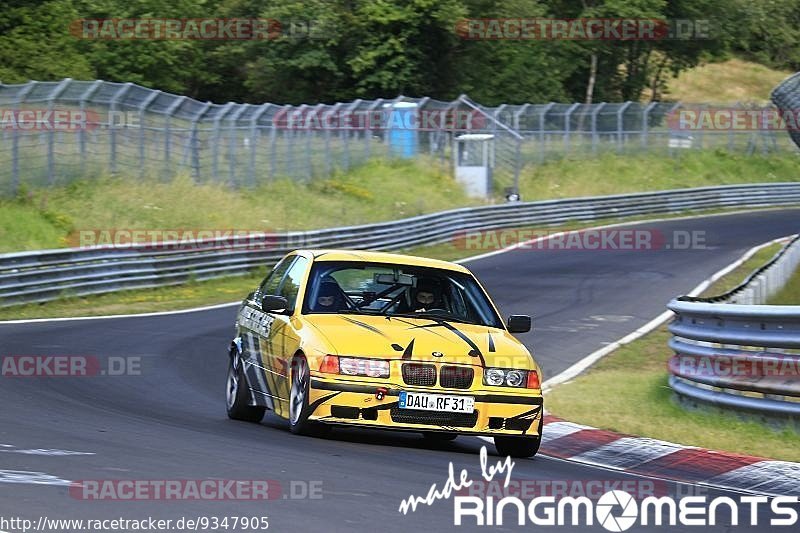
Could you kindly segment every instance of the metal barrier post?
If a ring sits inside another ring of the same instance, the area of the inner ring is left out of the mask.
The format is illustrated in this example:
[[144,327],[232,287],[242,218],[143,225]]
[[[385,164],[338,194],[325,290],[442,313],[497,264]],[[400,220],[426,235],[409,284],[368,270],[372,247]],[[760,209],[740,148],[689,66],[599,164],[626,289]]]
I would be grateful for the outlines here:
[[[85,119],[85,125],[79,130],[79,141],[80,161],[81,175],[86,175],[86,131],[89,126],[89,122]],[[79,107],[81,112],[84,117],[86,119],[86,103],[91,96],[102,86],[104,82],[96,79],[81,95],[79,99]],[[96,128],[103,126],[100,123],[92,125]]]
[[164,160],[165,164],[165,177],[171,177],[172,172],[171,165],[171,122],[174,115],[177,110],[188,97],[183,96],[177,98],[173,103],[165,112],[166,117],[165,122]]
[[198,182],[200,179],[200,162],[198,133],[197,131],[199,122],[202,118],[213,105],[208,101],[201,110],[192,118],[191,125],[191,132],[189,142],[189,150],[191,155],[190,166],[193,178]]
[[109,117],[110,147],[110,151],[109,155],[110,161],[110,171],[113,176],[117,173],[117,147],[116,126],[114,123],[113,115],[117,110],[118,102],[133,85],[132,83],[126,83],[114,94],[109,103],[110,107]]
[[237,104],[230,102],[224,105],[220,111],[214,115],[212,126],[212,135],[213,139],[212,144],[212,180],[220,183],[219,166],[218,168],[220,146],[221,144],[221,123],[224,118]]
[[[15,196],[18,192],[19,186],[19,128],[15,127],[12,131],[12,179],[11,184],[12,191]],[[16,95],[14,105],[14,111],[17,115],[20,111],[20,107],[25,101],[25,97],[36,87],[39,82],[31,81]]]
[[655,102],[650,102],[644,109],[642,114],[641,133],[641,146],[644,150],[648,147],[649,141],[649,117],[651,110],[658,104]]
[[[50,186],[54,185],[55,179],[55,156],[54,152],[55,134],[55,128],[51,128],[48,135],[48,158],[47,162],[48,174],[48,185]],[[72,81],[70,78],[66,78],[60,82],[48,96],[48,111],[52,111],[55,101],[68,87]]]
[[617,151],[621,153],[624,142],[624,112],[633,104],[630,101],[623,104],[617,112]]
[[145,146],[146,142],[144,120],[145,122],[145,114],[148,108],[152,103],[162,92],[157,90],[151,93],[140,106],[139,111],[139,156],[140,178],[143,178],[145,173]]
[[258,122],[261,117],[273,104],[262,104],[250,119],[250,154],[248,175],[250,184],[253,187],[256,183],[256,173],[255,169],[256,165],[256,154],[258,142],[260,138],[260,132],[258,128]]

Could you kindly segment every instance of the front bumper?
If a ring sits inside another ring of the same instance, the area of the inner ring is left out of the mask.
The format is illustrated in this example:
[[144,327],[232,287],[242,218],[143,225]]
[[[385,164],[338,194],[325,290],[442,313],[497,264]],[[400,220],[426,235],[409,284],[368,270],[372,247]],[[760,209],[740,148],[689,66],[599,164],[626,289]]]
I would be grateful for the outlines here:
[[[458,390],[433,387],[422,387],[372,384],[358,381],[311,374],[309,404],[312,409],[309,419],[329,424],[353,425],[383,429],[415,431],[441,431],[475,435],[493,435],[538,436],[543,409],[543,400],[541,394],[500,393],[478,389]],[[411,392],[471,396],[475,397],[475,410],[473,414],[410,410],[398,408],[398,395],[401,390]],[[381,387],[386,392],[380,400],[378,392]]]

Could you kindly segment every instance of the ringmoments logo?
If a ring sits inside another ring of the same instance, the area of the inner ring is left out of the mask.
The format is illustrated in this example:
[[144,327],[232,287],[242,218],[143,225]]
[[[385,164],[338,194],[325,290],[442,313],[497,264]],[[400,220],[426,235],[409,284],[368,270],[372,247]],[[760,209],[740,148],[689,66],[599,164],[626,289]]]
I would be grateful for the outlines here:
[[[487,491],[478,491],[480,495],[471,495],[470,487],[502,482],[506,491],[512,483],[511,475],[515,464],[510,457],[487,467],[487,453],[485,445],[480,452],[481,477],[473,479],[465,468],[456,474],[452,461],[448,468],[448,476],[441,488],[433,483],[425,496],[412,495],[402,501],[398,510],[403,514],[418,512],[423,505],[431,506],[440,500],[453,499],[453,512],[454,526],[480,526],[525,525],[544,526],[588,526],[599,525],[610,532],[624,532],[636,526],[713,526],[721,524],[736,526],[740,524],[752,526],[796,526],[798,519],[797,505],[800,501],[797,496],[778,496],[770,499],[766,496],[750,495],[709,497],[705,495],[662,496],[655,486],[634,487],[636,497],[626,490],[615,488],[606,491],[599,495],[592,490],[590,496],[574,494],[574,486],[568,495],[554,495],[552,482],[539,490],[535,496],[522,498],[516,495],[493,496]],[[602,480],[584,481],[577,485],[586,488],[603,484]],[[494,481],[498,474],[504,475]]]
[[[627,530],[635,524],[638,514],[634,498],[628,492],[617,490],[605,493],[598,501],[596,507],[597,518],[599,523],[606,529],[610,531],[618,532]],[[616,517],[614,513],[615,508],[619,508],[623,511]]]
[[552,496],[536,497],[527,502],[517,497],[511,496],[499,499],[458,496],[454,497],[454,525],[485,525],[588,526],[598,524],[608,531],[617,532],[625,531],[637,524],[644,526],[712,526],[722,524],[739,525],[742,517],[742,524],[778,526],[792,526],[797,524],[798,514],[794,507],[800,500],[797,496],[781,496],[770,499],[765,496],[741,496],[736,499],[725,496],[710,498],[706,496],[687,496],[682,498],[649,496],[639,501],[626,491],[614,490],[604,493],[596,502],[587,497],[568,497],[556,498]]

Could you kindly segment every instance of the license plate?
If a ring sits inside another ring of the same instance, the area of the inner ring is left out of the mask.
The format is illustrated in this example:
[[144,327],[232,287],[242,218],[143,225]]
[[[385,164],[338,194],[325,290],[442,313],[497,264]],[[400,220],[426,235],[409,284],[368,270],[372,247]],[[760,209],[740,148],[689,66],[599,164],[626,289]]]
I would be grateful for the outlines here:
[[399,408],[446,412],[473,413],[474,409],[474,397],[468,396],[456,396],[400,391],[399,396]]

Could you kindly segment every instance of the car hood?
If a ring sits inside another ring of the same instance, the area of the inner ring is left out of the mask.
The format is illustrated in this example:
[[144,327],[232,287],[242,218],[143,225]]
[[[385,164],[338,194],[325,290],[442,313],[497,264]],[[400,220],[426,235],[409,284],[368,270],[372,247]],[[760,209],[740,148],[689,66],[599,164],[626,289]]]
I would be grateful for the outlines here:
[[526,348],[506,331],[501,329],[428,318],[390,317],[369,315],[325,314],[304,315],[305,321],[320,332],[330,345],[334,354],[368,357],[492,366],[523,368],[535,368],[532,358]]

